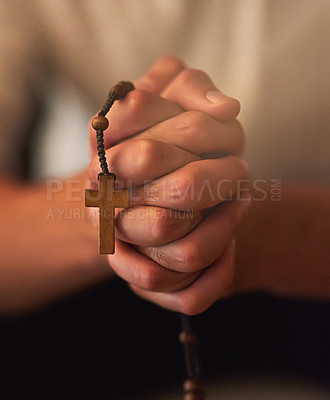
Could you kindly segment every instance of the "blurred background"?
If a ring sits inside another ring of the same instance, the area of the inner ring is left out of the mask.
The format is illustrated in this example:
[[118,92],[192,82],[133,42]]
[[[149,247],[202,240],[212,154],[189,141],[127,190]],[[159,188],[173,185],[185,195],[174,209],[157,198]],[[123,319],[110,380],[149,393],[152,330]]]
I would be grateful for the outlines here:
[[[44,184],[50,178],[68,178],[88,167],[89,159],[88,122],[103,103],[109,88],[119,80],[135,80],[162,55],[177,55],[190,67],[204,69],[223,92],[239,99],[242,105],[240,119],[246,130],[248,144],[245,155],[250,165],[253,178],[267,181],[329,183],[330,160],[329,59],[330,9],[328,0],[285,0],[126,0],[122,1],[52,0],[2,0],[0,6],[0,169],[3,177],[25,185]],[[0,396],[4,399],[80,399],[179,398],[184,372],[182,352],[177,337],[180,330],[178,316],[139,299],[130,292],[125,283],[117,279],[104,278],[37,311],[19,316],[2,316],[0,326],[0,361],[3,371],[0,376]],[[330,335],[329,302],[279,298],[261,293],[252,293],[220,301],[203,314],[195,317],[195,326],[201,338],[202,374],[208,386],[209,399],[330,399]],[[25,252],[13,236],[13,253]],[[7,228],[2,222],[1,229],[8,237]],[[19,224],[16,236],[24,234]]]

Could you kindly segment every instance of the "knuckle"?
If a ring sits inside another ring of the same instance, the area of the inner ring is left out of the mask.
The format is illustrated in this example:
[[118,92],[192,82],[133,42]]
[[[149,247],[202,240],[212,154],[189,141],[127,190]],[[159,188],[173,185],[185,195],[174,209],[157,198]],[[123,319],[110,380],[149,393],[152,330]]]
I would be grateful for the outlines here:
[[185,174],[181,175],[178,180],[172,180],[169,188],[168,195],[169,197],[174,203],[183,205],[188,208],[195,199],[195,183],[196,177],[194,171],[185,171]]
[[184,63],[178,58],[173,56],[164,56],[166,57],[162,57],[160,61],[161,61],[164,66],[169,70],[175,71],[179,71],[178,72],[184,69],[185,67]]
[[138,274],[139,274],[138,279],[138,286],[144,289],[145,290],[151,291],[155,291],[159,289],[160,280],[158,274],[154,271],[156,270],[152,269],[147,268],[145,269],[141,269]]
[[174,257],[173,263],[174,263],[177,269],[183,272],[195,272],[200,270],[203,266],[203,261],[201,255],[200,249],[199,249],[197,244],[192,241],[188,241],[183,245],[179,246]]
[[204,129],[207,118],[206,114],[200,111],[189,111],[181,114],[178,118],[177,129],[181,134],[185,135],[188,139],[195,140],[199,138],[201,133]]
[[242,159],[236,156],[230,155],[227,159],[230,167],[231,173],[231,179],[226,179],[220,180],[217,190],[217,196],[220,201],[224,201],[225,199],[229,199],[243,188],[250,186],[250,181],[249,170],[246,162]]
[[145,92],[137,89],[135,90],[130,92],[128,96],[127,95],[128,100],[125,104],[125,109],[127,113],[127,119],[131,122],[135,122],[139,120],[142,112],[143,113],[148,107],[150,102],[150,99]]
[[144,138],[139,138],[134,140],[134,144],[133,153],[135,161],[134,166],[138,173],[145,173],[154,165],[162,159],[163,155],[162,148],[156,140]]
[[173,236],[176,230],[175,223],[171,217],[171,210],[163,209],[160,213],[156,213],[153,218],[149,220],[150,227],[149,231],[151,240],[158,243],[168,242]]
[[193,316],[202,313],[207,307],[195,293],[191,292],[187,292],[182,294],[178,300],[178,307],[180,312],[184,314]]
[[204,78],[205,74],[202,70],[189,68],[184,70],[178,75],[178,82],[183,85],[184,85],[199,77],[203,76]]
[[249,168],[247,162],[243,159],[237,156],[231,155],[228,158],[232,166],[236,179],[247,179],[249,176]]
[[170,269],[171,265],[170,261],[168,258],[167,254],[157,247],[150,247],[147,252],[148,256],[149,257],[157,263],[163,267],[167,269]]

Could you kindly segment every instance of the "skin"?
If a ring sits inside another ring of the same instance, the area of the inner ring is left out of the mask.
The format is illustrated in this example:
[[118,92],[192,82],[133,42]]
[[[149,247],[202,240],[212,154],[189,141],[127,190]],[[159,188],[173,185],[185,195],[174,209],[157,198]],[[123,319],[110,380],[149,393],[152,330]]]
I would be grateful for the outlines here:
[[[195,229],[181,238],[172,237],[166,219],[156,222],[157,229],[168,243],[158,240],[151,246],[137,237],[133,240],[121,235],[119,226],[119,238],[116,255],[109,257],[109,263],[116,273],[127,281],[136,294],[165,308],[193,315],[202,312],[218,299],[237,293],[259,290],[282,296],[318,299],[328,299],[330,294],[330,284],[328,239],[330,235],[329,187],[325,185],[306,185],[285,184],[282,189],[281,201],[271,201],[271,188],[265,186],[266,199],[260,202],[260,191],[251,186],[253,200],[250,212],[241,225],[237,234],[236,261],[232,239],[252,199],[245,193],[236,193],[240,199],[221,205],[210,215],[203,219]],[[138,188],[133,190],[138,205],[154,205],[172,208],[186,208],[198,211],[217,204],[205,193],[196,201],[179,202],[175,194],[164,199],[165,187],[164,181],[170,177],[184,183],[184,175],[198,183],[205,178],[214,185],[212,178],[234,180],[247,178],[247,170],[240,173],[236,163],[244,144],[241,128],[235,119],[239,109],[233,100],[226,97],[216,105],[205,103],[205,93],[211,89],[209,78],[199,71],[187,70],[179,61],[171,59],[161,59],[137,85],[138,89],[145,89],[179,105],[182,109],[179,115],[173,115],[173,105],[164,103],[160,98],[161,112],[157,107],[157,100],[145,100],[144,95],[136,91],[117,108],[120,114],[119,120],[114,114],[112,130],[121,141],[120,132],[127,132],[137,139],[147,138],[169,143],[205,158],[205,153],[214,153],[225,151],[233,155],[225,158],[226,165],[222,164],[223,160],[193,160],[186,164],[188,154],[182,153],[180,158],[185,167],[164,176],[165,171],[153,170],[155,181],[151,186],[158,198],[146,195]],[[144,162],[153,169],[159,157],[152,158],[157,146],[150,144]],[[108,146],[117,144],[109,135],[105,138]],[[144,106],[151,107],[152,111],[145,120]],[[182,142],[187,134],[192,138],[185,146]],[[116,161],[116,145],[109,153]],[[168,120],[163,120],[165,110],[168,110]],[[134,116],[133,125],[129,124],[130,116]],[[91,163],[91,170],[95,169],[96,161]],[[117,170],[125,172],[125,164]],[[136,246],[129,246],[124,242],[132,243]]]
[[[97,237],[96,228],[90,224],[89,220],[82,218],[65,218],[65,212],[71,212],[73,208],[79,212],[84,212],[83,200],[72,201],[66,189],[51,194],[48,201],[49,192],[45,184],[31,185],[26,185],[21,182],[2,177],[0,181],[1,198],[0,213],[1,221],[0,240],[1,252],[0,275],[0,314],[5,315],[19,314],[42,307],[65,296],[102,281],[113,274],[107,264],[105,257],[100,257],[97,252]],[[75,184],[75,190],[86,181],[86,173],[81,176],[73,178],[81,184]],[[70,188],[70,179],[63,182],[66,188]]]
[[330,214],[329,210],[330,198],[330,187],[326,184],[292,184],[283,184],[280,201],[271,201],[271,187],[263,187],[267,194],[267,201],[258,201],[260,194],[254,193],[254,200],[251,205],[248,216],[239,229],[237,234],[236,263],[236,273],[231,292],[236,293],[260,290],[279,296],[320,300],[330,298],[330,252],[329,248],[330,226]]
[[[232,242],[237,228],[250,201],[248,194],[238,196],[240,188],[238,182],[248,180],[247,164],[239,158],[244,146],[244,134],[241,126],[236,119],[240,108],[238,101],[221,93],[203,71],[187,69],[178,59],[166,58],[160,60],[136,85],[137,90],[131,92],[121,101],[115,104],[111,117],[110,127],[104,134],[106,147],[112,146],[107,153],[110,168],[125,187],[128,178],[131,184],[131,209],[118,215],[116,253],[108,259],[113,270],[130,284],[131,288],[140,295],[169,308],[191,314],[202,311],[210,306],[231,282],[234,274],[233,249]],[[144,225],[141,219],[141,210],[152,215],[160,207],[173,210],[193,210],[193,223],[189,213],[185,219],[175,218],[175,213],[152,220]],[[167,295],[175,296],[180,304],[179,308],[170,306],[156,299]],[[90,164],[90,177],[95,183],[99,168],[97,155]],[[209,101],[208,92],[217,95],[216,103]],[[201,218],[204,211],[214,206],[212,213]],[[231,195],[235,196],[231,202],[219,205]],[[94,132],[91,131],[92,144],[91,149],[95,149]],[[229,153],[225,157],[217,158],[218,153]],[[142,186],[145,179],[150,182]]]
[[[238,121],[239,102],[219,93],[219,103],[210,103],[206,96],[207,92],[216,90],[211,80],[203,72],[188,69],[177,59],[165,58],[156,63],[136,84],[137,90],[128,94],[124,100],[116,103],[111,112],[110,131],[105,132],[106,146],[111,148],[108,155],[111,170],[117,174],[118,184],[130,187],[133,208],[118,211],[116,255],[107,257],[97,255],[97,231],[90,218],[62,218],[56,211],[53,218],[48,216],[49,210],[85,210],[83,203],[83,191],[87,177],[85,173],[77,178],[75,199],[71,194],[72,179],[65,180],[63,190],[50,192],[46,184],[29,185],[4,177],[0,179],[1,198],[0,213],[3,228],[0,233],[2,259],[0,271],[0,313],[15,314],[33,310],[112,276],[112,270],[125,279],[138,295],[163,307],[189,314],[202,312],[218,299],[235,293],[262,290],[279,295],[321,299],[329,297],[330,290],[328,237],[330,233],[329,208],[330,192],[328,187],[313,185],[284,185],[280,202],[265,201],[258,202],[252,188],[253,201],[247,216],[247,209],[251,200],[244,187],[236,184],[238,180],[248,178],[247,166],[239,157],[244,147],[244,133]],[[95,184],[98,166],[95,156],[89,168],[89,186]],[[218,184],[224,179],[230,181],[217,192]],[[175,181],[174,189],[169,197],[168,186]],[[220,151],[228,154],[224,159],[216,158]],[[232,202],[222,202],[230,194],[234,195]],[[91,149],[95,149],[94,132],[91,138]],[[201,190],[206,179],[209,184],[207,190]],[[233,242],[236,235],[236,262]],[[193,192],[189,183],[195,183]]]
[[[175,175],[176,182],[181,185],[196,177],[202,182],[205,176],[212,175],[212,169],[218,161],[214,159],[201,168],[201,155],[194,151],[192,139],[197,136],[197,124],[201,123],[210,146],[206,145],[200,150],[211,153],[222,149],[220,141],[216,140],[220,125],[223,139],[231,133],[234,139],[232,143],[226,139],[224,149],[231,146],[234,152],[239,153],[244,144],[244,135],[239,122],[229,123],[228,127],[222,122],[235,118],[239,111],[239,102],[223,95],[220,104],[211,104],[200,91],[213,90],[214,86],[208,77],[199,71],[188,70],[181,76],[191,85],[185,96],[202,96],[207,114],[199,109],[182,117],[186,99],[174,102],[158,94],[166,87],[169,99],[176,87],[168,85],[185,68],[178,60],[164,59],[136,84],[139,89],[114,106],[111,122],[114,132],[106,137],[116,141],[116,146],[111,149],[110,168],[123,180],[128,177],[137,192],[132,194],[134,208],[129,213],[124,211],[118,221],[118,242],[116,260],[124,261],[134,253],[134,261],[143,254],[137,248],[125,244],[135,242],[136,246],[158,246],[178,239],[188,234],[200,221],[203,207],[215,205],[216,201],[207,197],[193,207],[178,196],[175,203],[164,200],[163,206],[195,209],[177,219],[176,211],[161,213],[154,196],[156,190],[155,186],[144,192],[143,183],[147,177],[149,181],[161,177],[168,177],[160,182],[164,191],[171,172]],[[74,292],[102,281],[113,275],[105,256],[99,256],[97,250],[97,230],[84,206],[83,191],[88,177],[84,173],[77,177],[71,177],[63,181],[63,188],[51,187],[47,183],[34,185],[21,182],[5,176],[0,179],[1,198],[0,210],[2,225],[0,236],[2,259],[0,271],[0,313],[5,314],[18,314],[42,307]],[[169,271],[154,262],[160,272],[156,288],[161,288],[164,274],[168,277],[167,290],[180,289],[198,278],[199,272],[197,266],[194,272],[183,272]],[[232,156],[221,162],[226,176],[247,176],[246,166],[239,158]],[[242,212],[238,200],[231,208],[230,218],[237,224]],[[179,126],[166,142],[165,135],[168,126],[159,124],[167,121]],[[137,132],[146,132],[152,126],[158,127],[153,132],[154,138],[144,138],[142,133],[137,139]],[[141,270],[141,278],[145,284],[155,282],[153,276]],[[223,244],[226,249],[233,238],[233,230],[232,226]],[[67,217],[64,212],[78,211],[78,218]],[[89,173],[94,180],[96,168],[92,161]],[[178,139],[177,130],[186,132],[185,138]],[[195,93],[194,79],[200,82],[200,89]],[[194,121],[194,131],[190,131],[190,120]],[[207,116],[220,114],[219,120]],[[222,195],[226,196],[229,189],[224,187]],[[179,79],[176,84],[179,88],[184,83]],[[132,130],[124,131],[123,126]],[[212,146],[214,140],[217,144]]]
[[[329,248],[330,226],[330,215],[329,211],[330,191],[329,186],[308,184],[300,185],[291,184],[283,186],[282,193],[282,198],[280,202],[267,201],[259,202],[258,197],[259,193],[253,193],[254,199],[249,209],[248,214],[238,229],[236,236],[236,251],[227,260],[228,270],[232,267],[232,279],[228,279],[230,273],[226,274],[225,268],[213,271],[213,264],[204,272],[204,279],[198,286],[193,284],[186,289],[166,293],[154,290],[149,291],[141,289],[135,285],[130,285],[135,293],[146,299],[168,309],[193,315],[201,312],[217,300],[234,294],[261,291],[281,297],[303,299],[309,299],[315,301],[330,300],[330,253]],[[271,187],[264,187],[265,192],[271,193]]]

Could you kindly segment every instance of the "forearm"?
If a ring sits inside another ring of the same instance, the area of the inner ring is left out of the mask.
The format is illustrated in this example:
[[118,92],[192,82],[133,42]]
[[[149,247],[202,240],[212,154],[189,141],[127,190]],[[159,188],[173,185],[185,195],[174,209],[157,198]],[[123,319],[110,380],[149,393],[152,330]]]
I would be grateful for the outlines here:
[[280,201],[271,201],[271,188],[267,188],[267,200],[261,201],[253,201],[248,216],[242,225],[238,235],[236,261],[237,269],[234,292],[241,292],[255,290],[263,290],[276,295],[320,299],[330,298],[330,249],[329,245],[330,231],[330,185],[291,185],[287,184],[283,186]]
[[88,219],[88,215],[83,204],[83,191],[84,179],[80,178],[73,181],[75,192],[68,192],[68,185],[64,185],[63,190],[51,194],[46,185],[30,186],[24,186],[20,184],[10,184],[2,180],[1,187],[2,199],[0,208],[1,218],[1,230],[0,234],[1,252],[0,281],[0,313],[15,313],[41,306],[104,279],[111,274],[110,270],[105,259],[97,254],[97,232]]

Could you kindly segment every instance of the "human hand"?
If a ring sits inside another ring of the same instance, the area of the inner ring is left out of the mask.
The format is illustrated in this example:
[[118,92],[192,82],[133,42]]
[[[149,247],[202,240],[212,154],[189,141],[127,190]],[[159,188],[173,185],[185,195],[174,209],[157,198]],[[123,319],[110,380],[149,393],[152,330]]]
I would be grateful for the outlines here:
[[[170,309],[190,314],[200,313],[220,297],[228,293],[233,274],[232,239],[249,200],[240,194],[240,182],[248,178],[247,165],[238,158],[244,147],[244,133],[236,117],[239,111],[239,103],[217,91],[209,77],[201,71],[186,69],[177,59],[165,58],[156,63],[152,69],[136,83],[137,89],[115,104],[111,112],[109,129],[104,132],[106,147],[114,146],[107,153],[110,170],[116,174],[118,183],[124,186],[131,186],[131,207],[118,213],[116,221],[117,238],[115,255],[109,257],[109,262],[116,273],[130,283],[132,289],[141,296]],[[99,169],[96,156],[91,163],[89,171],[91,180],[96,180]],[[216,207],[213,212],[202,219],[203,210]],[[218,206],[224,200],[232,196],[234,200]],[[217,154],[226,152],[226,157],[216,158]]]

